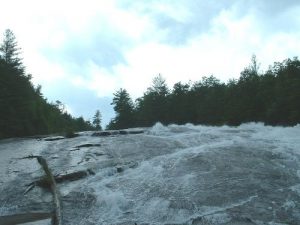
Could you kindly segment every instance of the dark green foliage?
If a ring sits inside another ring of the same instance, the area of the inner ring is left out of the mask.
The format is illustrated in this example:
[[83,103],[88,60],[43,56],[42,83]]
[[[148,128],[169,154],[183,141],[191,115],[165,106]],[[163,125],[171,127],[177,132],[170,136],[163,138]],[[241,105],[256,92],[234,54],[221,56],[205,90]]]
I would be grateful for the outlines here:
[[191,120],[189,119],[194,117],[192,113],[192,106],[189,101],[190,97],[191,97],[190,90],[190,85],[188,84],[183,84],[179,82],[179,83],[174,84],[173,88],[172,95],[169,96],[169,110],[172,112],[177,112],[169,114],[169,118],[168,119],[174,123],[179,124],[184,124],[190,121]]
[[168,113],[171,113],[168,111],[169,107],[169,91],[165,80],[159,75],[153,79],[152,87],[148,88],[147,92],[144,93],[143,97],[137,99],[136,113],[137,117],[138,125],[141,126],[152,126],[155,122],[168,123],[169,121],[169,117]]
[[269,87],[268,91],[272,93],[272,98],[268,102],[267,109],[265,115],[267,123],[273,125],[277,124],[286,125],[293,125],[300,122],[300,117],[300,61],[296,58],[292,59],[294,60],[288,59],[281,63],[275,63],[273,67],[267,73],[273,74],[275,78],[271,79],[269,76],[268,79],[272,81],[273,87]]
[[114,94],[112,105],[114,105],[114,109],[116,113],[116,117],[111,121],[107,127],[107,129],[121,129],[125,128],[134,127],[135,126],[134,113],[134,106],[132,101],[128,93],[125,89],[121,89],[115,93]]
[[96,112],[93,118],[93,122],[92,123],[96,131],[97,130],[102,130],[101,123],[101,114],[99,110],[96,110]]
[[[137,99],[134,108],[130,103],[130,120],[124,119],[123,126],[119,126],[119,123],[113,123],[112,128],[116,129],[137,126],[150,126],[159,121],[164,124],[174,123],[179,124],[192,123],[196,124],[217,125],[226,124],[236,126],[246,122],[263,122],[270,125],[278,125],[291,126],[300,123],[300,62],[297,58],[284,60],[282,63],[275,63],[264,73],[259,73],[259,66],[254,55],[253,55],[250,65],[242,71],[238,80],[229,80],[226,84],[221,82],[213,76],[207,77],[203,77],[201,81],[191,84],[176,83],[171,91],[169,91],[165,81],[160,75],[153,80],[153,85],[146,91],[142,97]],[[117,116],[114,122],[124,117],[123,111],[116,107]],[[114,100],[114,105],[119,101]]]
[[14,35],[11,31],[7,30],[4,36],[4,42],[0,48],[0,138],[32,135],[39,134],[44,134],[60,132],[62,133],[68,130],[78,131],[91,129],[92,126],[81,118],[74,118],[63,110],[63,104],[58,101],[55,103],[48,103],[41,93],[41,86],[35,88],[31,82],[31,75],[26,75],[24,67],[18,55],[19,48],[17,46]]
[[18,48],[15,36],[11,30],[9,29],[7,29],[4,34],[4,38],[3,42],[0,46],[1,58],[8,64],[17,69],[22,70],[19,72],[23,72],[24,69],[21,58],[19,57],[20,51],[22,49]]
[[193,120],[189,121],[198,124],[210,124],[217,125],[223,123],[224,100],[225,102],[224,95],[225,89],[224,84],[220,83],[220,81],[213,76],[208,77],[203,77],[201,82],[198,82],[194,84],[191,90],[191,100],[193,108],[192,109],[194,112],[194,116]]
[[79,135],[75,133],[73,129],[69,128],[65,131],[64,136],[67,138],[73,138],[78,136]]

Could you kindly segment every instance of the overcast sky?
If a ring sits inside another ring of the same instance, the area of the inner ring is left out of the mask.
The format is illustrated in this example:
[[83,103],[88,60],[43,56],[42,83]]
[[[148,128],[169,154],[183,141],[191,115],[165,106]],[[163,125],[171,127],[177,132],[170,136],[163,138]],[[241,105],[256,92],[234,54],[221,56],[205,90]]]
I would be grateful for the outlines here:
[[41,85],[45,97],[52,101],[60,99],[74,116],[82,115],[87,119],[91,118],[98,108],[102,113],[103,121],[106,125],[113,115],[113,111],[110,105],[113,93],[120,88],[126,88],[133,98],[139,97],[151,84],[153,77],[161,73],[171,88],[178,81],[186,82],[200,80],[202,76],[213,75],[225,82],[230,78],[238,78],[241,70],[249,64],[252,54],[256,55],[263,71],[275,61],[281,61],[289,57],[300,56],[300,0],[294,0],[114,0],[80,0],[76,1],[60,0],[45,1],[35,0],[15,0],[1,1],[0,32],[8,28],[14,32],[22,51],[27,72],[33,74],[33,82]]

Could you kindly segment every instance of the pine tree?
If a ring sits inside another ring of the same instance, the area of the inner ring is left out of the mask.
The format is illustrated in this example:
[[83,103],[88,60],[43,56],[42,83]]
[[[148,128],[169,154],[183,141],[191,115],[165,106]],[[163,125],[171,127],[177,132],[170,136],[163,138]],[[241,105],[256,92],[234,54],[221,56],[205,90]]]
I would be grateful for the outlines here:
[[6,30],[4,33],[4,37],[3,42],[0,46],[0,55],[3,60],[8,64],[12,66],[17,69],[19,69],[22,73],[22,75],[24,71],[24,67],[22,63],[22,59],[19,57],[21,48],[19,48],[17,43],[16,38],[14,34],[10,29],[6,29]]
[[46,99],[42,96],[40,85],[35,88],[31,80],[31,75],[25,74],[24,68],[21,60],[19,56],[20,50],[17,46],[17,43],[14,35],[10,30],[6,30],[4,36],[3,41],[0,45],[0,138],[23,136],[38,134],[54,133],[59,132],[88,130],[92,129],[92,126],[82,118],[75,119],[65,111],[62,103],[58,101],[55,103],[48,103]]
[[138,120],[141,122],[142,126],[152,126],[154,123],[159,122],[166,124],[169,122],[169,112],[168,114],[169,106],[169,90],[166,83],[165,79],[160,74],[153,79],[152,86],[145,92],[143,97],[137,99],[137,108],[139,112],[138,114]]
[[101,114],[99,110],[96,110],[96,112],[93,118],[93,119],[92,123],[96,130],[102,130],[101,123]]
[[133,127],[135,122],[134,121],[134,105],[130,96],[128,92],[124,89],[121,89],[114,93],[113,103],[112,101],[111,105],[114,105],[114,109],[117,115],[116,116],[110,123],[108,126],[108,129],[121,129]]

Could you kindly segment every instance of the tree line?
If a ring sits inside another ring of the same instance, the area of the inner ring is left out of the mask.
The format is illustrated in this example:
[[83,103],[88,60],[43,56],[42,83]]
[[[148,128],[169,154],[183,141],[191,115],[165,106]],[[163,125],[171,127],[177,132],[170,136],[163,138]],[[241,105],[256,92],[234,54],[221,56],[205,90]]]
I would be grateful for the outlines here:
[[188,123],[210,125],[225,125],[236,126],[248,122],[262,122],[268,125],[273,125],[292,126],[300,123],[300,61],[296,57],[292,59],[287,59],[282,62],[276,62],[265,72],[260,73],[258,64],[255,56],[253,56],[250,65],[245,68],[240,74],[239,79],[232,79],[225,83],[212,76],[204,77],[199,81],[192,83],[183,83],[179,82],[174,85],[172,89],[169,89],[164,78],[160,75],[154,78],[152,84],[143,95],[143,96],[133,101],[126,89],[121,89],[115,92],[112,104],[116,114],[107,127],[109,129],[121,129],[125,128],[151,126],[159,121],[163,124],[183,124]]
[[26,74],[24,66],[20,57],[20,48],[18,47],[16,39],[12,31],[8,29],[5,32],[3,42],[0,46],[0,138],[34,135],[36,134],[63,133],[74,131],[89,130],[96,128],[88,121],[86,121],[81,117],[75,118],[65,111],[63,104],[59,101],[53,102],[48,102],[46,98],[42,95],[41,86],[35,87],[31,81],[32,76],[30,74]]
[[[178,82],[170,89],[167,85],[165,79],[160,75],[154,78],[151,86],[144,92],[142,96],[133,101],[126,89],[121,89],[115,92],[112,102],[116,115],[108,125],[106,129],[121,129],[133,127],[148,127],[160,122],[166,125],[171,123],[180,124],[188,123],[210,125],[226,125],[236,126],[246,122],[263,122],[268,125],[276,125],[291,126],[300,123],[300,62],[297,57],[279,62],[275,62],[266,72],[260,72],[255,56],[253,56],[250,64],[240,74],[239,79],[232,79],[225,83],[213,76],[203,77],[200,81],[186,83]],[[5,30],[3,42],[0,46],[0,138],[12,137],[86,130],[101,130],[101,112],[97,110],[91,122],[85,121],[82,117],[74,118],[64,109],[64,105],[60,101],[50,102],[42,95],[40,84],[35,87],[31,81],[32,76],[25,73],[25,68],[19,55],[20,53],[13,31]]]

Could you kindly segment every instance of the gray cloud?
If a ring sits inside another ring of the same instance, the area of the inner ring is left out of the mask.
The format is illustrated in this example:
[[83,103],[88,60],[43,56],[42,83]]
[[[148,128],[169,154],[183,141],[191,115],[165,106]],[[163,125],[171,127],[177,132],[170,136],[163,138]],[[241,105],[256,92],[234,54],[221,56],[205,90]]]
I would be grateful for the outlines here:
[[183,3],[182,7],[186,7],[187,10],[190,14],[189,18],[183,22],[176,21],[176,19],[168,17],[167,15],[161,14],[157,14],[153,13],[154,17],[156,18],[156,22],[160,28],[168,30],[168,33],[166,42],[170,42],[176,45],[181,44],[185,44],[189,39],[202,33],[206,32],[210,29],[211,21],[219,14],[221,10],[225,10],[231,5],[230,2],[232,1],[227,1],[221,5],[219,1],[190,1]]
[[114,65],[121,64],[126,64],[126,60],[124,56],[124,52],[132,45],[132,41],[123,34],[119,32],[108,29],[103,29],[94,31],[92,30],[85,34],[75,35],[71,33],[67,33],[68,38],[61,48],[57,49],[46,47],[42,50],[43,53],[50,61],[59,63],[60,65],[64,65],[65,68],[69,70],[68,73],[78,73],[79,70],[82,75],[87,75],[84,70],[88,68],[85,67],[91,62],[95,63],[98,67],[104,67],[108,70],[111,70]]
[[[163,44],[175,45],[183,45],[192,38],[210,30],[212,20],[218,16],[223,11],[230,10],[237,19],[249,14],[254,15],[256,19],[259,23],[257,25],[265,36],[275,32],[292,32],[299,28],[298,21],[293,20],[288,12],[292,9],[300,5],[299,0],[275,0],[271,1],[267,0],[247,0],[239,1],[233,0],[223,1],[217,0],[205,1],[183,0],[174,1],[170,0],[164,1],[164,4],[174,9],[179,8],[186,11],[188,15],[186,19],[182,20],[173,15],[170,15],[156,6],[162,2],[158,0],[141,0],[137,1],[125,0],[120,0],[117,7],[143,16],[147,16],[156,26],[159,32],[165,32],[164,38],[160,40]],[[77,35],[69,33],[69,37],[63,47],[58,49],[47,48],[43,49],[44,54],[52,61],[62,64],[70,64],[68,68],[70,73],[75,73],[80,70],[84,76],[84,70],[87,63],[92,62],[100,67],[104,67],[108,70],[112,69],[114,65],[127,63],[124,54],[130,47],[134,46],[134,41],[129,38],[123,33],[114,29],[109,23],[101,21],[97,27],[95,20],[95,27],[85,33]]]
[[181,21],[157,9],[156,4],[162,2],[158,0],[143,0],[137,1],[123,0],[119,2],[120,7],[139,13],[143,15],[148,15],[153,21],[159,29],[164,31],[167,33],[166,37],[162,42],[174,45],[181,45],[186,43],[189,39],[206,32],[211,28],[211,21],[219,15],[223,11],[231,11],[236,19],[240,18],[247,15],[254,15],[259,22],[259,25],[266,35],[269,32],[291,32],[298,28],[298,21],[291,19],[291,15],[287,12],[292,9],[300,6],[300,1],[296,0],[271,0],[244,0],[240,1],[234,0],[222,1],[218,0],[204,1],[184,0],[172,1],[170,0],[164,1],[164,4],[170,5],[174,5],[180,9],[185,9],[190,15],[185,21]]
[[175,45],[179,45],[184,44],[192,37],[200,34],[209,30],[211,24],[211,20],[215,18],[219,14],[221,10],[224,10],[230,7],[234,2],[233,0],[225,1],[221,2],[217,0],[211,1],[196,1],[192,0],[166,1],[163,3],[171,6],[175,3],[174,10],[176,10],[176,7],[187,11],[189,15],[186,20],[182,21],[173,16],[171,16],[164,12],[156,8],[156,3],[162,2],[158,0],[146,1],[148,0],[140,1],[131,1],[125,0],[119,5],[127,9],[132,10],[144,15],[147,15],[151,18],[158,28],[167,32],[166,39],[161,41]]

